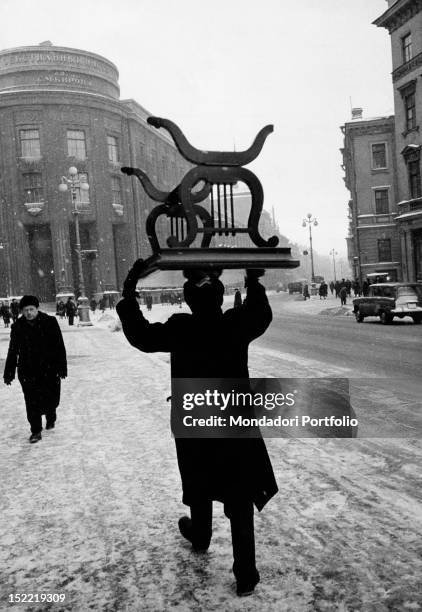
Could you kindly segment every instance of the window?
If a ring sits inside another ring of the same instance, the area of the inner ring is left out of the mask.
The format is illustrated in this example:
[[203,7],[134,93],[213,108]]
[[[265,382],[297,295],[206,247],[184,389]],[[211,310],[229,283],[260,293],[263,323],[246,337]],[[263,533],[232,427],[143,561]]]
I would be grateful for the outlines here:
[[21,157],[41,157],[40,147],[39,129],[25,129],[20,131],[21,153]]
[[371,144],[372,154],[372,169],[383,169],[387,168],[387,160],[386,143]]
[[42,175],[39,173],[28,173],[23,175],[24,193],[24,199],[25,203],[37,203],[43,201]]
[[116,177],[112,177],[111,181],[112,183],[112,204],[116,205],[114,204],[120,205],[122,204],[121,199],[121,185],[120,178]]
[[381,262],[388,262],[392,260],[391,249],[391,239],[378,239],[378,261]]
[[406,127],[406,131],[412,131],[416,126],[416,112],[415,93],[413,92],[404,96],[405,114]]
[[420,164],[420,160],[418,159],[416,160],[409,160],[408,163],[409,187],[410,195],[411,198],[417,198],[422,196],[421,187]]
[[[78,186],[76,189],[76,203],[79,204],[88,204],[90,203],[89,194],[89,190],[82,189]],[[86,173],[79,173],[78,175],[78,179],[80,183],[88,183],[89,185],[88,178],[88,174]]]
[[388,189],[384,188],[382,189],[376,189],[374,194],[375,198],[375,214],[389,214],[389,210]]
[[393,287],[384,287],[382,293],[384,297],[393,298],[395,298],[395,291]]
[[67,134],[68,156],[80,159],[86,159],[86,150],[85,135],[84,131],[74,130],[67,130]]
[[409,33],[401,39],[402,43],[402,57],[403,63],[409,62],[411,58],[412,60],[412,44],[411,33]]
[[119,162],[119,158],[118,143],[117,138],[113,136],[107,136],[108,156],[109,161],[116,163]]

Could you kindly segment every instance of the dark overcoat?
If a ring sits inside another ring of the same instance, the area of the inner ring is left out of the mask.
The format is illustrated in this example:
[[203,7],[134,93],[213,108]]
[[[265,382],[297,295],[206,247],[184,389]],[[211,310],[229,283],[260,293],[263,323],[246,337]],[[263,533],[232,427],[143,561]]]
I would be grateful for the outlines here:
[[60,399],[60,378],[67,376],[67,369],[66,352],[60,328],[55,318],[39,311],[37,316],[31,324],[22,316],[12,325],[9,348],[4,369],[4,380],[10,382],[15,378],[16,368],[24,393],[26,402],[36,406],[41,410],[57,407]]
[[[246,299],[240,307],[208,314],[206,318],[192,314],[182,313],[173,315],[164,323],[149,323],[144,317],[135,298],[126,298],[120,301],[117,308],[124,332],[130,344],[144,352],[171,352],[171,374],[173,378],[231,379],[248,379],[248,346],[251,341],[263,334],[273,317],[263,286],[254,280],[249,282]],[[263,438],[257,437],[232,439],[207,438],[197,439],[176,438],[176,448],[183,489],[183,501],[187,506],[203,498],[217,500],[225,503],[241,498],[253,501],[260,511],[278,489]]]

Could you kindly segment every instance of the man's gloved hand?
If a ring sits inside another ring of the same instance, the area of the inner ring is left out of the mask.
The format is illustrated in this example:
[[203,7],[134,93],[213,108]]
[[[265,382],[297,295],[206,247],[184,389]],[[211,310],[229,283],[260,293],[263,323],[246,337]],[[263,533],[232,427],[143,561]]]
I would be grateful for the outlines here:
[[245,283],[245,287],[247,287],[249,282],[252,281],[256,281],[261,277],[265,275],[265,269],[246,269]]
[[122,297],[125,298],[131,297],[135,297],[136,287],[138,281],[141,276],[145,270],[145,263],[143,259],[139,259],[135,261],[132,267],[129,271],[123,285]]

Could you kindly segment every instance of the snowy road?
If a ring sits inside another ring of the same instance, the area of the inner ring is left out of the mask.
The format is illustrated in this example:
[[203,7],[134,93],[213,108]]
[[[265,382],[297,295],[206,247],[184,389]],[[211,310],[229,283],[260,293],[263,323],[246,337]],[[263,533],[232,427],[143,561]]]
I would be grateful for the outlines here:
[[270,297],[275,318],[264,336],[254,343],[250,361],[256,376],[283,377],[293,376],[314,377],[332,376],[349,378],[352,402],[360,419],[359,435],[363,437],[412,437],[422,439],[422,417],[420,373],[422,365],[422,326],[414,324],[410,318],[394,321],[393,325],[382,326],[377,318],[368,318],[363,324],[357,324],[353,316],[328,316],[339,307],[339,301],[331,297],[326,301],[313,298],[307,302],[285,294],[277,294]]
[[[34,446],[27,443],[28,429],[20,386],[0,387],[0,408],[3,427],[3,444],[0,453],[0,563],[1,581],[0,610],[13,610],[7,599],[10,593],[65,593],[65,604],[19,607],[27,610],[170,611],[256,610],[301,612],[347,610],[370,612],[422,609],[422,450],[419,440],[393,439],[354,440],[274,439],[267,441],[281,493],[256,518],[257,557],[262,580],[253,596],[241,601],[234,595],[229,527],[219,504],[215,504],[214,539],[208,555],[193,555],[178,533],[177,520],[183,513],[174,447],[169,431],[169,372],[167,355],[144,355],[129,347],[121,333],[102,328],[63,328],[69,359],[69,377],[64,383],[57,429],[43,433],[43,440]],[[306,364],[308,376],[317,376],[318,356],[311,352],[298,355],[296,363],[291,361],[295,348],[267,346],[263,340],[252,346],[252,375],[295,376]],[[8,332],[0,327],[0,359],[6,354]],[[165,308],[154,307],[154,317],[163,317]],[[333,364],[341,377],[346,363]]]

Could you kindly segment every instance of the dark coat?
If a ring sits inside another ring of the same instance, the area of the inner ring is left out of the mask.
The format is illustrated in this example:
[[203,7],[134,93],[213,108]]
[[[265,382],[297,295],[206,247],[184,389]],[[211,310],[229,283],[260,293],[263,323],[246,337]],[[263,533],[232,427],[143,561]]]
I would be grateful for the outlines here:
[[[265,332],[273,317],[263,286],[256,281],[250,281],[245,302],[242,306],[202,318],[197,315],[180,313],[172,316],[164,323],[149,323],[144,317],[135,298],[127,298],[120,301],[117,308],[124,332],[129,342],[143,352],[171,352],[171,374],[173,378],[221,378],[248,379],[248,344]],[[252,500],[260,511],[278,490],[271,464],[264,442],[261,437],[233,439],[210,438],[194,439],[176,438],[176,448],[183,489],[183,502],[189,506],[196,500],[207,498],[226,503],[239,498]]]
[[42,312],[39,312],[32,326],[22,315],[12,326],[9,347],[4,370],[4,379],[10,382],[15,378],[15,372],[17,367],[19,381],[35,379],[41,377],[67,377],[67,370],[66,353],[60,328],[56,319]]
[[72,300],[68,300],[65,305],[65,309],[67,317],[74,317],[77,312],[77,306]]
[[8,306],[7,305],[3,305],[0,309],[0,315],[3,319],[5,323],[6,323],[10,322],[11,314]]

